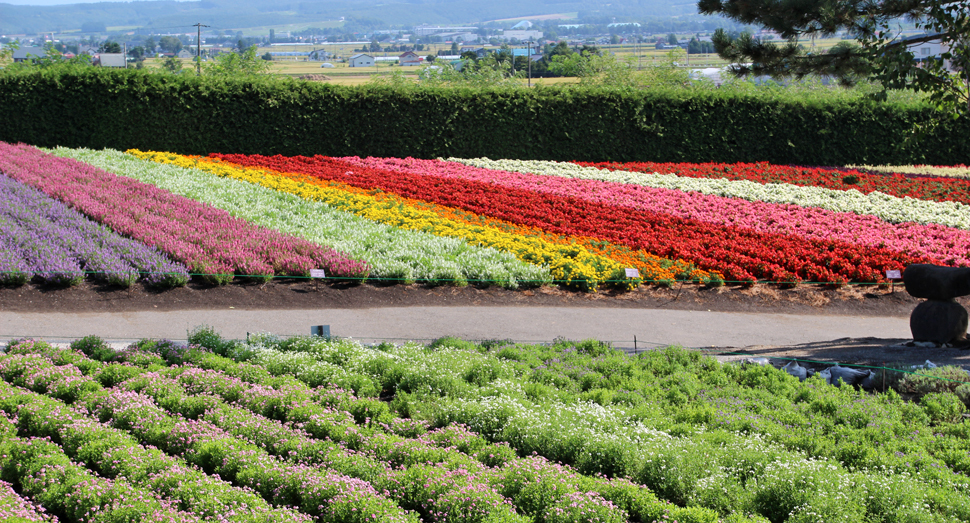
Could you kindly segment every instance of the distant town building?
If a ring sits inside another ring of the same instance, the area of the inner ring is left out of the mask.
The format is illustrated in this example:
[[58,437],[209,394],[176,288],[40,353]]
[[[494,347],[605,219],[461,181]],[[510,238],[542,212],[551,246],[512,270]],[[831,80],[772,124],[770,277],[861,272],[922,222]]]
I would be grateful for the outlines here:
[[472,32],[477,30],[478,28],[474,27],[432,26],[428,26],[419,26],[414,28],[414,34],[420,37],[434,35],[442,33],[453,33]]
[[504,30],[501,37],[507,40],[516,39],[521,41],[532,40],[536,40],[543,37],[543,32],[535,30]]
[[373,67],[375,63],[374,57],[368,54],[360,53],[362,54],[356,54],[349,58],[348,67]]
[[122,68],[126,68],[126,59],[124,53],[100,53],[97,58],[95,65],[99,65],[103,67]]
[[21,48],[14,50],[13,57],[13,61],[18,63],[33,59],[43,58],[47,56],[46,50],[40,47],[32,46],[26,46]]
[[[939,60],[941,55],[949,51],[949,46],[943,43],[941,38],[936,39],[907,44],[907,49],[913,53],[915,62],[925,62],[929,60]],[[943,65],[944,69],[950,72],[955,72],[951,61],[945,60]],[[904,38],[904,41],[925,38],[929,35],[917,35]]]
[[402,66],[418,66],[423,62],[423,58],[411,51],[407,51],[399,56],[399,64]]

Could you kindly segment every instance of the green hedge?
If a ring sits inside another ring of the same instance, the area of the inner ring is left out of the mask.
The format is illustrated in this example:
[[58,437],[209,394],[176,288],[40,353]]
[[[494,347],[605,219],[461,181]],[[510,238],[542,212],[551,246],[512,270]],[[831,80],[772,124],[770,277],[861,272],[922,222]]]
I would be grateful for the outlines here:
[[443,156],[602,161],[766,161],[784,164],[818,165],[923,163],[941,165],[970,162],[970,119],[951,120],[916,146],[902,144],[914,122],[934,117],[929,107],[842,99],[797,99],[792,95],[731,93],[717,90],[659,90],[641,91],[558,89],[485,90],[466,88],[399,88],[380,86],[346,87],[276,79],[238,80],[153,74],[142,71],[90,69],[71,72],[41,71],[0,74],[0,140],[46,146],[160,150],[199,155],[211,152],[439,157]]

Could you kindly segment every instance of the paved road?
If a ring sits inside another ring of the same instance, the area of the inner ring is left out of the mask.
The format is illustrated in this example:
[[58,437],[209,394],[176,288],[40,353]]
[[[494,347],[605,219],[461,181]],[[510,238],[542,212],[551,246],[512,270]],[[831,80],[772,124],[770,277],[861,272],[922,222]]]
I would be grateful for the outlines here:
[[109,313],[20,313],[0,312],[0,341],[22,337],[38,337],[51,341],[70,340],[93,333],[109,340],[132,340],[149,337],[184,340],[189,329],[204,323],[229,338],[244,338],[247,332],[270,332],[283,335],[309,334],[311,325],[329,325],[333,336],[357,338],[365,342],[388,340],[397,342],[409,340],[424,341],[447,335],[473,340],[510,339],[517,341],[548,342],[559,336],[574,340],[592,338],[613,342],[619,348],[634,348],[634,336],[640,349],[674,344],[689,347],[741,347],[753,345],[790,345],[831,340],[847,337],[911,338],[907,318],[738,313],[641,309],[506,307],[403,307],[399,308],[294,310],[279,311],[223,310]]

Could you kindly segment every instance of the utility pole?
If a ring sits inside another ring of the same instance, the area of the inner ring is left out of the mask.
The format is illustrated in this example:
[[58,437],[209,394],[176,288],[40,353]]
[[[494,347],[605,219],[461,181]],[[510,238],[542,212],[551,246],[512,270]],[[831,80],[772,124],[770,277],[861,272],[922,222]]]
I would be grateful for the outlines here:
[[197,76],[201,76],[201,27],[209,27],[208,25],[204,25],[199,23],[193,25],[197,28],[197,54],[196,58],[197,64]]
[[514,68],[514,57],[515,59],[514,50],[510,48],[510,78],[514,78],[515,69]]
[[532,42],[531,37],[528,43],[527,59],[528,63],[528,87],[531,88],[531,64],[532,60],[531,55],[531,46]]

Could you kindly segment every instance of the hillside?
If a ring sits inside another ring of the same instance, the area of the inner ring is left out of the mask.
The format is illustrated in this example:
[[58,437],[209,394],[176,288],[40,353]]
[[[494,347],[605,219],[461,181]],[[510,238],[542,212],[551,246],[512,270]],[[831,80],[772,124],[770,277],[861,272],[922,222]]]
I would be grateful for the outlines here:
[[108,28],[151,28],[157,32],[176,31],[200,22],[219,30],[341,19],[367,19],[394,26],[407,26],[425,23],[432,24],[474,23],[507,18],[535,16],[569,12],[614,17],[663,17],[696,13],[696,3],[673,0],[655,0],[608,2],[604,0],[541,0],[478,2],[450,2],[442,0],[414,0],[391,2],[367,0],[273,2],[268,0],[205,0],[200,2],[151,1],[127,2],[108,2],[47,6],[0,4],[0,34],[14,34],[56,32],[79,30],[83,24],[102,24]]

